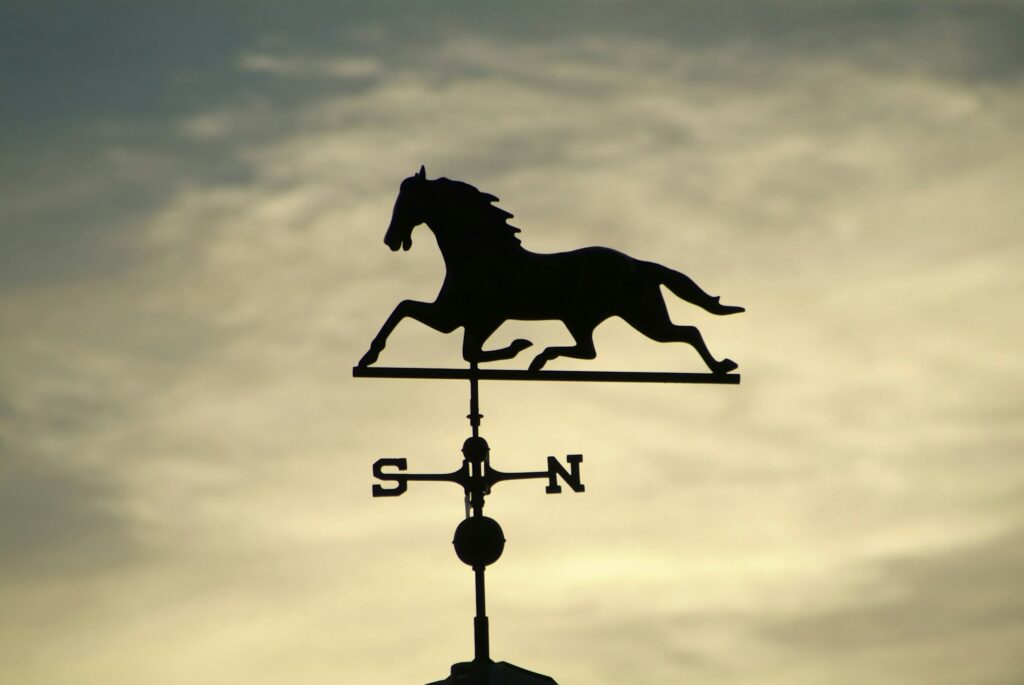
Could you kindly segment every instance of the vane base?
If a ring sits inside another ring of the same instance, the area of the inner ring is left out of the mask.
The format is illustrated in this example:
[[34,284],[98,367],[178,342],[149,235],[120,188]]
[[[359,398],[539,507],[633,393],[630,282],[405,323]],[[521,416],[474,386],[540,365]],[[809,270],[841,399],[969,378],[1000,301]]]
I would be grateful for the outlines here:
[[455,663],[451,668],[451,673],[448,678],[427,685],[557,685],[556,681],[550,677],[504,662],[474,662]]

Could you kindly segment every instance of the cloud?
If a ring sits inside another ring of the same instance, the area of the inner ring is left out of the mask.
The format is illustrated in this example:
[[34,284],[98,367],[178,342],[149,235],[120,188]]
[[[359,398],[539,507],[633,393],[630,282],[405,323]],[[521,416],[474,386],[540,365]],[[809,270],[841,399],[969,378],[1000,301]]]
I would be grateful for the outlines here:
[[[646,679],[836,681],[835,645],[812,634],[859,639],[880,622],[920,631],[914,612],[953,584],[943,616],[981,634],[1015,635],[1016,619],[974,612],[975,595],[946,576],[972,549],[983,553],[1001,588],[1017,560],[988,541],[1018,519],[1019,324],[1008,316],[1021,292],[1017,146],[1021,97],[1000,79],[954,79],[919,41],[891,41],[954,10],[900,11],[887,18],[853,5],[792,3],[757,22],[741,10],[672,10],[656,34],[643,34],[657,16],[607,24],[623,8],[601,7],[600,31],[519,40],[455,28],[432,37],[367,30],[358,42],[298,50],[285,39],[242,46],[223,63],[249,89],[259,78],[261,98],[230,92],[155,123],[107,128],[109,179],[102,165],[67,171],[84,190],[65,189],[66,213],[43,220],[48,194],[38,182],[7,211],[26,227],[51,226],[40,246],[2,292],[4,441],[41,462],[18,473],[19,491],[5,491],[10,516],[36,520],[6,542],[81,594],[71,613],[19,575],[5,582],[26,624],[7,628],[19,651],[38,644],[47,615],[59,615],[56,648],[78,672],[7,659],[11,680],[137,680],[147,673],[168,683],[199,678],[275,682],[281,673],[321,681],[439,676],[468,650],[469,578],[446,547],[462,506],[458,491],[421,487],[392,503],[369,499],[369,465],[377,456],[405,456],[422,471],[450,469],[466,428],[462,385],[352,380],[348,370],[396,301],[435,296],[444,267],[424,228],[409,254],[393,255],[380,244],[399,181],[425,163],[429,174],[462,178],[502,197],[530,249],[550,252],[599,242],[680,268],[749,312],[722,322],[672,302],[673,316],[700,325],[715,352],[739,359],[745,382],[740,388],[484,387],[485,430],[501,469],[535,468],[551,453],[583,452],[586,495],[554,498],[520,484],[500,486],[491,501],[511,543],[491,575],[495,641],[514,663],[582,682]],[[699,369],[691,351],[650,342],[612,321],[597,334],[601,368]],[[398,328],[384,356],[388,364],[458,364],[458,340],[409,323]],[[930,682],[936,675],[920,650],[899,661],[901,682]],[[497,335],[559,344],[558,326],[511,325]],[[399,664],[391,657],[426,628],[433,635]],[[993,673],[1011,668],[1013,653],[993,646]],[[104,203],[139,188],[160,189],[134,203]],[[96,234],[75,233],[86,207]],[[99,540],[86,550],[47,542]],[[138,663],[115,660],[146,643]],[[885,583],[910,591],[876,596]]]
[[[117,496],[108,491],[109,485],[102,480],[63,473],[39,473],[23,467],[13,470],[9,461],[0,486],[0,550],[4,551],[4,562],[0,567],[0,578],[9,584],[25,578],[38,582],[45,579],[65,580],[102,574],[130,561],[135,555],[136,545],[122,518],[108,508]],[[4,446],[8,461],[15,456],[10,444]]]
[[979,682],[1010,683],[1019,680],[1022,674],[1020,665],[1007,657],[1021,637],[1022,598],[1015,583],[1022,570],[1020,529],[1013,529],[978,544],[933,555],[917,555],[880,564],[874,584],[881,594],[874,602],[862,599],[847,607],[777,622],[768,628],[767,637],[805,655],[805,677],[797,682],[816,682],[827,673],[844,672],[855,674],[851,682],[868,678],[906,679],[927,668],[941,671],[949,682]]

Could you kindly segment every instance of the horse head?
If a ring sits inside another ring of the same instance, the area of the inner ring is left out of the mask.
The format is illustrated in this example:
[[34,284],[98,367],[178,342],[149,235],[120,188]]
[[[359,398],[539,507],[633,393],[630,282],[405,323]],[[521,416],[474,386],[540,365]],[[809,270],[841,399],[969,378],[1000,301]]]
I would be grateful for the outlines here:
[[404,180],[401,184],[399,194],[396,200],[391,220],[384,239],[387,246],[393,251],[397,251],[400,247],[404,250],[409,250],[412,244],[411,235],[414,228],[426,220],[427,182],[424,165],[418,173]]

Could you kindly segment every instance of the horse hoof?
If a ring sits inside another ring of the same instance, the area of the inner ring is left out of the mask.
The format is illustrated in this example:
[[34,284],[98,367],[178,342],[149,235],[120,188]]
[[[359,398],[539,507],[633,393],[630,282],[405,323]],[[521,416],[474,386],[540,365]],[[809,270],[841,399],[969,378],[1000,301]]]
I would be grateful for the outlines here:
[[714,373],[719,374],[726,374],[738,368],[738,364],[730,359],[723,359],[717,364],[713,370]]
[[378,359],[379,353],[375,352],[371,350],[366,353],[360,360],[357,365],[359,367],[366,367],[372,365]]
[[529,366],[529,371],[533,372],[541,370],[545,364],[547,360],[540,356],[534,358]]

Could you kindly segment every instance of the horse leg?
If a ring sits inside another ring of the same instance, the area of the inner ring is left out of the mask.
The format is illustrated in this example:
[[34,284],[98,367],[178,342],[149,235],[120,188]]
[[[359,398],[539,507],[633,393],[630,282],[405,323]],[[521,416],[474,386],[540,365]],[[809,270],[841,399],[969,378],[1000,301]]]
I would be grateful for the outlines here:
[[529,367],[529,371],[539,371],[547,362],[559,357],[567,357],[583,359],[592,359],[596,357],[596,352],[592,338],[595,325],[588,325],[578,322],[565,322],[566,326],[576,342],[575,346],[550,347],[546,348],[533,359]]
[[479,325],[466,325],[463,342],[463,358],[469,362],[485,362],[496,361],[513,358],[521,351],[532,345],[529,340],[521,339],[516,339],[507,347],[494,350],[482,350],[483,344],[497,329],[502,322]]
[[399,323],[406,318],[412,318],[442,333],[449,333],[455,330],[459,324],[449,308],[436,302],[431,303],[409,300],[404,300],[395,308],[371,343],[369,350],[359,361],[358,366],[363,367],[371,365],[378,359],[380,352],[384,349],[388,337]]
[[694,326],[674,324],[669,317],[664,301],[659,290],[654,290],[637,302],[639,306],[620,313],[621,317],[634,328],[648,337],[658,342],[682,342],[690,344],[698,353],[704,362],[713,373],[728,373],[739,366],[729,359],[716,360],[708,348],[699,330]]

